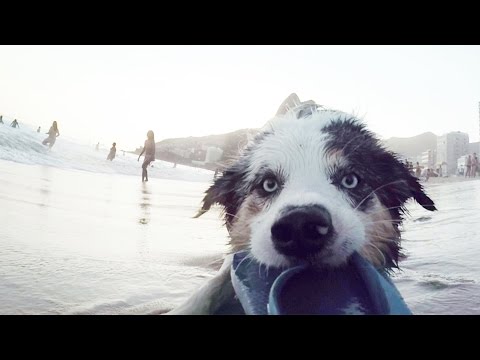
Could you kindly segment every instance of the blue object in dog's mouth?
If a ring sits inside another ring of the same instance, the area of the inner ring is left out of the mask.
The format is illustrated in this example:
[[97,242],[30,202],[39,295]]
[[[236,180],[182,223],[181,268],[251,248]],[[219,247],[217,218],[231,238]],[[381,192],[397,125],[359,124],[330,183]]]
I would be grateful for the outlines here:
[[231,271],[232,283],[237,297],[244,311],[248,315],[345,315],[353,314],[364,315],[408,315],[412,314],[395,286],[386,273],[379,271],[357,253],[352,254],[348,262],[342,267],[331,269],[315,269],[307,265],[302,265],[286,269],[268,268],[259,264],[248,252],[244,251],[234,255]]

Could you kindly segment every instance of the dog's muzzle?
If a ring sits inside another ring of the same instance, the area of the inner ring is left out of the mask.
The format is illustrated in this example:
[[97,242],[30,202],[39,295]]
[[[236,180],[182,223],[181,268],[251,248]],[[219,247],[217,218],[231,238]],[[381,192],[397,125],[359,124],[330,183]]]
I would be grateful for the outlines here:
[[327,209],[320,205],[311,205],[313,206],[292,207],[288,208],[282,212],[281,218],[272,226],[271,231],[272,238],[275,249],[281,253],[288,256],[305,257],[312,255],[320,251],[328,242],[332,238],[333,230],[331,216]]

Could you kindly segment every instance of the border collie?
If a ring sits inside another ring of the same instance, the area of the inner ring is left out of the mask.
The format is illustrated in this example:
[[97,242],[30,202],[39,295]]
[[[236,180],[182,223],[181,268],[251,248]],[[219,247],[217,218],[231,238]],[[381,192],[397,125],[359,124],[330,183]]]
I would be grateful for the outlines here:
[[[395,154],[386,150],[360,120],[343,112],[327,109],[311,101],[301,102],[296,94],[291,94],[281,105],[276,115],[246,147],[237,160],[224,170],[207,191],[197,217],[209,210],[215,203],[223,207],[225,223],[230,235],[231,253],[248,249],[255,259],[266,266],[287,267],[306,260],[314,266],[325,267],[341,266],[356,250],[374,265],[388,270],[397,267],[401,255],[399,226],[402,222],[406,201],[412,198],[427,210],[436,211],[434,203],[425,193],[420,183],[399,160]],[[217,275],[211,279],[180,307],[169,314],[212,314],[235,294],[230,279],[231,254],[226,257]]]

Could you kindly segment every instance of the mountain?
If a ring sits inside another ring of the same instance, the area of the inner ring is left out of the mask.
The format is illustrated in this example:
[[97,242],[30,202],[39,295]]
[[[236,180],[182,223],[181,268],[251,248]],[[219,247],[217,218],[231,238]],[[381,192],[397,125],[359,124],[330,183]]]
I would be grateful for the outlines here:
[[[227,161],[238,154],[238,150],[245,145],[249,136],[252,136],[260,130],[257,129],[240,129],[229,133],[196,137],[176,138],[166,139],[156,143],[156,155],[157,159],[191,165],[193,160],[202,161],[205,157],[205,147],[213,146],[221,148],[224,152],[220,163]],[[405,138],[393,137],[382,141],[386,148],[399,154],[405,157],[415,157],[419,155],[423,152],[430,149],[436,149],[437,136],[431,132],[427,132],[416,136]],[[135,153],[139,154],[142,148],[137,148]]]
[[[192,165],[192,160],[201,161],[205,160],[206,150],[207,147],[217,147],[223,149],[223,155],[219,163],[224,163],[237,155],[239,150],[246,144],[249,136],[252,136],[259,131],[256,129],[241,129],[229,133],[196,137],[176,138],[166,139],[156,143],[156,158],[162,160],[188,165]],[[207,165],[203,166],[198,164],[194,166],[200,166],[215,170],[216,165]],[[142,147],[135,149],[136,154],[140,154]]]
[[437,137],[434,133],[430,132],[426,132],[412,137],[404,138],[394,137],[387,139],[383,141],[387,149],[388,149],[406,157],[414,157],[418,155],[427,150],[436,150],[437,141]]

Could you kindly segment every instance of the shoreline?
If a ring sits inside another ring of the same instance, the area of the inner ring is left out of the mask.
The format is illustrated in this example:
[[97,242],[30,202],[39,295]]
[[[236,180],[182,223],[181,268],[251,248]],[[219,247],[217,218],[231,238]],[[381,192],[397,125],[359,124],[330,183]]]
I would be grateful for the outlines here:
[[451,183],[460,182],[471,181],[480,180],[480,176],[479,176],[472,178],[467,178],[460,176],[453,176],[449,177],[430,177],[428,181],[423,180],[419,181],[423,184],[427,184],[432,183],[432,184]]

